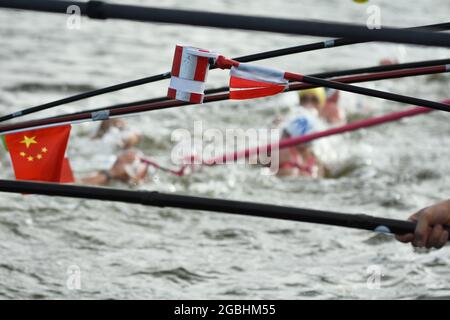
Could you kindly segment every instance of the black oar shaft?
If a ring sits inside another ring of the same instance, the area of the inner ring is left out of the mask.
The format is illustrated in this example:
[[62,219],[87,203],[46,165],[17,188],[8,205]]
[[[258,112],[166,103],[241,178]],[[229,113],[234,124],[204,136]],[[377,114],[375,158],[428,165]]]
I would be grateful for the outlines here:
[[379,98],[392,101],[430,108],[443,111],[450,112],[450,106],[446,104],[418,98],[396,94],[388,92],[373,89],[365,88],[347,84],[331,81],[309,76],[303,76],[303,82],[336,89],[339,90],[355,93]]
[[228,200],[172,194],[150,191],[137,191],[92,187],[72,185],[67,185],[22,181],[0,180],[0,192],[35,194],[40,195],[68,197],[139,204],[150,206],[165,207],[216,212],[256,217],[261,217],[320,224],[337,226],[376,231],[389,231],[398,234],[410,233],[414,232],[415,224],[408,221],[381,218],[360,214],[351,214],[282,206],[250,202]]
[[[305,52],[329,48],[339,47],[354,44],[365,43],[369,41],[363,40],[359,40],[359,41],[348,38],[338,38],[334,39],[331,39],[314,43],[296,46],[280,49],[259,53],[240,57],[234,60],[241,62],[249,62],[261,60],[283,56]],[[450,23],[440,23],[438,24],[427,25],[408,28],[405,28],[405,30],[411,30],[418,29],[440,31],[450,30]]]
[[[104,112],[111,116],[120,116],[129,115],[135,113],[165,109],[189,105],[189,103],[175,100],[155,102],[146,104],[138,103],[128,106],[116,106],[109,108],[98,108],[81,112],[54,117],[35,120],[0,126],[0,134],[9,134],[18,130],[22,131],[34,129],[41,127],[60,125],[77,121],[86,121],[93,120],[93,114],[100,112]],[[348,77],[341,77],[333,79],[335,82],[350,83],[373,81],[428,74],[446,72],[450,71],[445,65],[438,66],[383,72],[359,75]],[[210,103],[229,99],[229,93],[207,95],[204,100],[204,103]],[[287,91],[301,90],[316,87],[317,85],[302,83],[291,83]]]
[[[0,122],[2,122],[27,115],[46,110],[59,106],[108,93],[114,92],[125,89],[162,80],[169,79],[171,75],[169,71],[158,75],[151,76],[106,87],[75,95],[43,104],[28,108],[9,114],[0,117]],[[238,57],[233,60],[244,62],[249,62],[271,58],[277,57],[285,55],[304,52],[312,50],[327,48],[326,42],[320,42],[311,44],[303,45],[264,52]],[[335,47],[353,43],[355,42],[344,39],[329,40],[329,43],[333,42]],[[162,98],[153,100],[153,102],[168,100],[167,96]],[[425,26],[422,28],[430,28],[433,26]],[[214,65],[211,69],[216,69]]]
[[81,14],[95,19],[117,19],[147,22],[155,22],[207,27],[261,31],[297,35],[305,35],[327,37],[344,37],[359,41],[379,41],[433,46],[450,47],[450,35],[418,30],[403,30],[386,27],[379,29],[369,30],[367,26],[350,24],[288,19],[207,12],[156,8],[131,5],[114,4],[98,1],[80,2],[76,1],[46,0],[33,1],[27,0],[0,0],[0,7],[42,11],[66,14],[68,6],[77,5],[81,10]]
[[359,74],[368,73],[372,73],[392,71],[425,67],[441,65],[450,65],[450,59],[438,59],[436,60],[429,60],[412,62],[404,63],[400,63],[388,65],[379,65],[370,67],[366,67],[350,69],[338,71],[323,72],[314,74],[311,74],[311,76],[319,78],[328,78]]
[[[407,69],[419,68],[442,65],[450,65],[450,59],[440,59],[438,60],[434,60],[422,61],[382,66],[375,66],[363,68],[350,69],[324,72],[312,74],[309,76],[320,78],[329,78],[338,77],[368,73],[372,73],[392,71]],[[111,110],[119,108],[162,102],[168,100],[167,96],[160,97],[124,103],[82,111],[72,113],[72,115],[81,114],[87,112],[96,112],[106,110]],[[206,95],[221,93],[229,91],[229,87],[227,86],[204,90]],[[58,115],[50,118],[58,118],[66,115]]]
[[79,94],[69,97],[54,101],[44,104],[29,108],[16,112],[6,115],[0,117],[0,122],[2,122],[15,118],[23,116],[45,110],[58,106],[70,103],[89,98],[107,93],[113,92],[137,86],[144,84],[158,81],[170,78],[170,73],[166,73],[157,75],[139,79],[103,88]]
[[[62,105],[105,94],[141,85],[159,81],[170,78],[170,72],[164,73],[135,80],[90,91],[36,106],[24,109],[20,111],[5,115],[0,117],[0,122],[2,122],[52,108]],[[296,46],[263,52],[238,57],[233,60],[241,62],[250,62],[310,51],[327,48],[336,47],[365,42],[366,41],[357,41],[343,38],[339,38],[303,45]],[[450,29],[450,23],[443,23],[409,28],[407,29],[441,30],[446,30]],[[216,93],[225,88],[206,90],[206,93]],[[167,97],[152,100],[152,102],[167,100]],[[345,74],[343,73],[334,75],[337,76]],[[214,65],[211,69],[216,69]],[[145,103],[149,103],[148,99]],[[366,71],[369,72],[376,72],[374,71]]]

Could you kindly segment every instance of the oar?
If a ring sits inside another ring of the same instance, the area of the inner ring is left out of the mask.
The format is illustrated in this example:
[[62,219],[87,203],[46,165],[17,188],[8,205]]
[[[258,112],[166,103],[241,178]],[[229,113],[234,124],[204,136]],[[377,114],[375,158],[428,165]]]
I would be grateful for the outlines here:
[[331,81],[309,76],[305,76],[298,74],[290,74],[291,79],[316,85],[354,93],[383,99],[391,101],[399,102],[413,105],[431,108],[437,110],[445,111],[450,113],[450,107],[449,105],[424,99],[417,98],[398,94],[373,89],[360,87],[352,85],[341,83],[335,81]]
[[[438,71],[443,70],[443,65],[448,65],[450,70],[450,59],[441,59],[437,60],[430,60],[397,64],[376,66],[362,68],[350,69],[335,71],[331,71],[312,74],[310,76],[321,78],[329,78],[338,77],[368,73],[374,73],[407,69],[415,69],[420,70],[428,74],[434,70]],[[171,100],[166,96],[160,97],[124,103],[103,107],[87,110],[90,112],[96,112],[104,110],[111,110],[119,108],[161,102]],[[230,88],[227,86],[205,90],[205,94],[214,94],[228,92]],[[72,113],[72,115],[84,113],[88,111],[77,111],[79,112]],[[426,69],[423,67],[435,67],[438,69]],[[59,115],[50,118],[57,118],[66,115]],[[412,76],[417,75],[415,72]],[[423,69],[416,69],[421,68]]]
[[[301,144],[317,140],[326,137],[358,130],[397,121],[407,117],[411,117],[428,113],[434,111],[433,109],[418,107],[414,108],[390,113],[384,115],[356,121],[340,126],[312,133],[297,137],[292,137],[283,139],[274,143],[259,146],[224,154],[208,159],[200,159],[199,164],[207,166],[213,166],[221,164],[228,164],[243,158],[247,158],[253,155],[258,155],[262,151],[266,154],[270,154],[275,150],[280,150]],[[145,158],[147,164],[155,168],[177,176],[184,176],[185,170],[190,165],[183,165],[178,169],[170,169],[166,168],[155,161]],[[191,155],[185,159],[196,159],[195,155]],[[442,102],[450,105],[450,98]]]
[[[98,89],[86,92],[61,99],[20,110],[0,117],[0,122],[2,122],[27,115],[46,110],[59,106],[75,102],[89,98],[130,88],[163,80],[169,79],[171,75],[170,71],[163,73],[130,81]],[[234,60],[241,62],[251,62],[288,55],[334,47],[338,47],[353,44],[366,42],[368,41],[356,41],[343,38],[338,39],[332,39],[324,41],[280,49],[257,53],[234,58]],[[450,23],[443,23],[409,28],[407,29],[418,29],[442,31],[450,29]],[[167,96],[162,98],[143,101],[145,103],[168,100]],[[387,66],[380,66],[379,71],[395,70],[397,69]],[[422,63],[410,64],[412,67],[429,66],[433,64]],[[219,92],[222,88],[207,91],[206,93],[212,93]],[[375,68],[364,71],[360,68],[361,72],[377,72]],[[439,60],[433,60],[437,64],[445,64],[449,62],[438,63]],[[212,64],[211,69],[218,68]],[[334,76],[339,76],[346,75],[341,73]],[[323,77],[329,77],[325,73]]]
[[79,7],[82,15],[97,19],[118,19],[145,22],[167,23],[184,25],[259,31],[296,35],[304,35],[326,37],[344,37],[358,41],[378,41],[444,47],[450,47],[450,35],[421,30],[408,30],[385,27],[371,30],[365,25],[360,25],[345,23],[336,23],[324,21],[312,21],[296,19],[289,19],[208,12],[158,8],[108,3],[100,1],[91,1],[87,2],[54,0],[0,0],[0,7],[67,14],[67,7],[75,5]]
[[[129,106],[110,109],[96,109],[83,112],[56,117],[35,120],[0,126],[0,134],[2,135],[36,129],[93,121],[134,114],[142,112],[152,111],[190,105],[190,103],[174,100],[145,104],[140,104]],[[429,74],[446,72],[450,71],[445,65],[438,66],[410,69],[384,72],[371,74],[366,74],[354,76],[337,78],[333,79],[335,82],[350,83],[371,81]],[[204,103],[210,103],[229,99],[229,93],[208,95],[204,98]],[[317,85],[302,83],[291,83],[286,91],[293,91],[317,87]]]
[[[415,229],[415,222],[383,218],[361,214],[352,214],[283,206],[259,203],[227,200],[165,193],[153,191],[136,191],[94,187],[22,181],[0,180],[0,192],[44,195],[118,202],[158,207],[165,207],[233,214],[248,216],[278,219],[360,229],[378,232],[400,234],[413,233]],[[450,226],[444,228],[450,232]]]
[[[322,138],[366,128],[400,120],[407,117],[411,117],[431,112],[433,109],[417,107],[412,109],[386,114],[382,116],[375,117],[352,122],[341,126],[297,137],[286,138],[271,144],[262,145],[255,147],[223,154],[209,159],[200,159],[199,164],[206,166],[214,166],[222,164],[229,164],[243,158],[247,158],[253,155],[258,155],[262,151],[266,154],[272,154],[275,150],[277,151],[301,144],[317,140]],[[184,164],[179,169],[169,169],[154,161],[147,157],[140,160],[148,165],[165,172],[178,176],[185,176],[185,170],[191,165]],[[185,158],[194,160],[196,157],[192,155]],[[450,99],[443,103],[450,104]]]
[[[450,112],[450,107],[445,104],[424,99],[401,95],[378,90],[360,87],[348,84],[340,83],[336,81],[321,79],[316,77],[303,75],[298,73],[288,72],[284,72],[284,78],[291,81],[303,82],[319,86],[321,86],[368,96],[380,98],[387,100],[425,107],[443,111]],[[217,66],[222,69],[231,69],[233,66],[238,67],[240,63],[231,59],[228,59],[220,55],[216,62]]]

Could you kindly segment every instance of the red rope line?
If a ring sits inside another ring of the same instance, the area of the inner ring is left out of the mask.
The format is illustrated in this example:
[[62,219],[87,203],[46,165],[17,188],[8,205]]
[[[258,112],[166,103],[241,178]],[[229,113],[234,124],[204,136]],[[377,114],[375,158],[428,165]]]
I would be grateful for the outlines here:
[[[253,148],[249,148],[244,150],[222,155],[214,158],[201,161],[201,164],[205,166],[213,166],[220,164],[228,163],[243,158],[247,158],[250,156],[258,153],[260,149],[270,151],[274,149],[282,149],[317,140],[322,138],[370,127],[396,121],[406,117],[410,117],[435,111],[432,109],[420,107],[416,107],[411,109],[391,113],[380,116],[353,122],[345,125],[298,137],[284,139],[275,143],[270,144]],[[188,165],[184,165],[179,170],[163,169],[163,170],[179,176],[183,176]],[[155,162],[149,164],[161,169],[163,168]],[[441,102],[450,105],[450,99],[445,100]],[[189,157],[193,159],[194,155]]]

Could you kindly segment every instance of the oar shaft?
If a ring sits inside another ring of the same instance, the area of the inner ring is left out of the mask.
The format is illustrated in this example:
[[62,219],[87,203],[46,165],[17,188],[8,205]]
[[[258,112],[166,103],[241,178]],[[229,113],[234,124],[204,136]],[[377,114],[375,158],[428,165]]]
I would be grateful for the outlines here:
[[[164,101],[145,104],[139,104],[128,106],[118,106],[108,109],[101,108],[55,117],[35,120],[0,126],[0,134],[4,135],[28,130],[47,127],[56,126],[87,121],[93,121],[93,114],[100,112],[107,112],[109,116],[121,116],[134,113],[151,111],[171,108],[185,106],[189,105],[189,103],[175,100]],[[436,73],[445,72],[449,71],[445,65],[440,66],[419,68],[414,69],[391,71],[387,72],[361,75],[349,77],[343,77],[332,79],[336,82],[349,83],[381,80],[409,76],[413,76]],[[229,99],[229,93],[209,95],[204,98],[204,103],[221,101]],[[289,85],[288,91],[301,90],[318,86],[304,83],[293,83]]]
[[[387,100],[425,107],[443,111],[450,112],[450,108],[448,105],[428,100],[401,95],[367,88],[360,87],[329,80],[321,79],[316,77],[303,75],[298,73],[285,72],[284,75],[285,80],[303,82],[311,84],[335,89],[379,98]],[[219,56],[216,63],[221,69],[231,69],[234,67],[238,68],[240,63],[234,60]],[[442,66],[442,72],[449,72],[449,66]]]
[[[24,109],[0,117],[0,122],[2,122],[27,115],[46,110],[59,106],[108,93],[114,92],[141,85],[155,82],[170,78],[170,72],[166,72],[160,74],[118,84],[74,95],[66,98],[60,99],[47,103]],[[342,38],[338,39],[332,39],[324,41],[263,52],[238,57],[233,59],[240,62],[251,62],[293,54],[322,49],[343,46],[351,44],[360,43],[366,41],[357,41],[349,39]],[[450,23],[437,24],[408,28],[409,29],[440,30],[446,30],[450,29]],[[370,69],[360,69],[350,70],[354,75],[356,71],[363,72],[369,72],[396,70],[396,66],[380,66]],[[143,103],[155,102],[168,100],[167,96],[150,100],[143,101]],[[227,87],[205,91],[206,94],[215,93],[225,91]],[[426,64],[413,64],[404,64],[404,68],[426,66]],[[350,73],[343,72],[334,74],[333,76],[342,76]],[[319,74],[318,77],[332,77],[325,72],[323,75]],[[62,4],[57,4],[58,11]],[[217,67],[212,65],[211,70]],[[443,65],[450,62],[442,62]]]
[[392,101],[430,108],[443,111],[450,112],[450,106],[441,103],[423,99],[392,93],[382,91],[373,89],[360,87],[352,85],[331,81],[309,76],[303,76],[298,80],[308,83],[340,90],[379,98]]
[[98,1],[91,1],[87,2],[44,0],[35,1],[25,0],[0,0],[0,7],[52,12],[66,14],[68,6],[77,5],[81,10],[81,14],[95,19],[117,19],[147,22],[154,22],[219,28],[226,29],[235,29],[270,32],[295,35],[305,35],[327,37],[343,37],[352,39],[356,41],[378,41],[432,46],[450,47],[450,35],[421,30],[404,30],[386,27],[379,29],[369,30],[367,26],[351,24],[277,18],[195,11],[156,8],[130,5],[114,4]]
[[[169,71],[161,74],[147,77],[110,86],[86,92],[32,107],[28,108],[2,116],[0,116],[0,122],[2,122],[24,116],[74,102],[108,93],[114,92],[141,85],[155,82],[170,78],[171,74]],[[244,62],[249,62],[277,57],[285,55],[304,52],[329,47],[336,47],[348,44],[355,43],[354,41],[349,41],[345,39],[336,39],[327,41],[304,45],[264,52],[238,57],[233,60]],[[151,102],[170,100],[166,97],[154,100]],[[431,27],[429,26],[424,26],[423,28]],[[214,65],[211,69],[216,69]],[[330,46],[326,44],[330,42]],[[212,91],[208,93],[213,93]]]
[[271,218],[285,220],[330,225],[374,231],[383,226],[387,228],[393,233],[397,233],[401,234],[414,232],[415,224],[411,222],[390,219],[378,218],[371,216],[360,214],[349,214],[317,210],[273,205],[259,203],[227,200],[162,193],[153,193],[150,198],[149,204],[164,207],[171,207],[185,209],[218,212],[256,217]]
[[325,72],[313,74],[309,75],[318,78],[328,78],[345,76],[352,75],[356,75],[366,73],[376,73],[381,72],[396,71],[404,69],[409,69],[429,67],[437,66],[442,65],[450,65],[450,59],[439,59],[435,60],[430,60],[413,62],[393,64],[389,65],[380,65],[369,67],[350,69],[338,71]]
[[243,150],[221,155],[216,157],[204,160],[202,164],[210,166],[237,161],[238,159],[247,158],[253,155],[256,155],[262,152],[272,153],[276,150],[280,150],[301,144],[317,140],[322,138],[353,131],[400,120],[406,117],[411,117],[422,114],[428,113],[433,111],[433,109],[417,107],[415,108],[387,114],[382,116],[356,121],[337,127],[296,137],[286,138],[271,144],[250,148]]
[[143,78],[107,87],[91,91],[61,99],[44,104],[29,108],[16,112],[6,115],[0,117],[0,122],[2,122],[41,111],[47,110],[54,107],[62,105],[97,96],[107,93],[113,92],[137,86],[144,84],[158,81],[170,78],[170,73],[165,73],[157,75]]
[[337,226],[375,231],[389,232],[399,234],[410,233],[414,232],[415,224],[408,221],[381,218],[360,214],[351,214],[308,209],[249,202],[237,201],[182,195],[163,193],[152,191],[137,191],[92,187],[72,185],[65,185],[24,181],[0,180],[0,191],[2,192],[56,196],[128,203],[159,207],[167,207],[242,215],[247,216],[269,218]]
[[[358,41],[353,39],[347,38],[338,38],[334,39],[331,39],[314,43],[296,46],[275,50],[250,55],[241,57],[233,59],[240,62],[249,62],[261,60],[294,54],[311,51],[329,48],[339,47],[353,44],[357,44],[369,42],[370,41],[362,40]],[[421,29],[423,30],[444,31],[450,29],[450,23],[439,23],[441,24],[436,24],[413,27],[409,28],[405,28],[405,30],[417,30]],[[389,66],[379,66],[382,67],[388,67],[383,71],[394,70],[396,69],[389,69]],[[409,67],[419,67],[425,65],[413,65],[413,64]],[[338,74],[335,76],[342,76],[346,74]],[[370,72],[372,71],[361,71],[364,72]],[[323,77],[329,77],[328,75]],[[376,72],[375,70],[372,72]]]
[[[318,78],[327,78],[340,77],[354,75],[355,82],[365,81],[364,78],[363,73],[373,73],[386,72],[378,75],[384,75],[384,79],[397,78],[401,76],[414,76],[419,75],[445,72],[446,68],[450,69],[450,59],[442,59],[438,60],[431,60],[398,64],[368,67],[364,68],[350,69],[317,73],[309,75]],[[139,105],[147,105],[153,103],[157,103],[170,100],[166,96],[136,101],[88,110],[91,112],[95,112],[103,110],[108,110]],[[229,91],[229,87],[226,86],[217,88],[205,90],[205,94],[215,94]],[[305,84],[291,84],[291,89],[302,88]],[[75,113],[72,113],[72,115],[84,113],[88,111],[80,111]],[[370,75],[367,75],[367,82],[371,80]],[[51,118],[58,118],[63,116],[59,115]],[[311,85],[306,84],[309,88]],[[399,71],[397,72],[389,72],[391,71]],[[241,62],[241,60],[236,59],[236,60]]]
[[141,156],[140,161],[145,164],[153,167],[162,171],[170,173],[177,176],[182,176],[184,173],[185,169],[186,168],[182,167],[179,169],[173,169],[162,166],[154,161],[146,157],[142,157]]

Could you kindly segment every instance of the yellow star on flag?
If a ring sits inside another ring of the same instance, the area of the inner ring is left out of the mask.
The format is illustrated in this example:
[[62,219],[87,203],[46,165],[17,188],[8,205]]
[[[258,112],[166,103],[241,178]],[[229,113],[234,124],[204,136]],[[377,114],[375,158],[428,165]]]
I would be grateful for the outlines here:
[[26,153],[24,152],[20,152],[20,156],[23,157],[27,156],[26,155]]
[[33,161],[34,157],[33,159],[33,156],[29,156],[27,159],[29,160],[27,161]]
[[44,147],[40,150],[44,153],[45,153],[49,150],[45,147]]
[[31,144],[37,144],[36,137],[37,136],[34,136],[30,138],[25,135],[24,138],[25,139],[19,142],[25,144],[27,149],[29,148]]
[[39,160],[42,159],[42,155],[41,154],[37,154],[36,158]]

